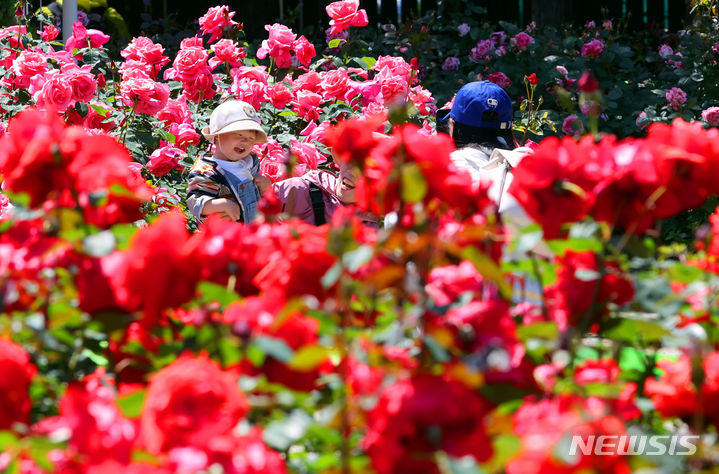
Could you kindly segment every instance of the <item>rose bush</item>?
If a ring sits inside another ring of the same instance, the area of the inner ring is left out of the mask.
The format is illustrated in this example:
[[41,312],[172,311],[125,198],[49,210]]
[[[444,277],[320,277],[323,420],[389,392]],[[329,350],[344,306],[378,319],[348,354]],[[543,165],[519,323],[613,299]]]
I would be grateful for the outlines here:
[[[200,36],[183,39],[174,54],[151,38],[137,37],[122,50],[123,61],[110,61],[102,33],[77,28],[68,45],[53,43],[52,31],[10,27],[0,32],[3,60],[0,222],[0,467],[21,472],[310,472],[326,470],[393,472],[625,472],[633,469],[698,470],[716,459],[717,330],[719,291],[719,208],[686,247],[658,247],[653,239],[665,221],[718,195],[719,131],[709,126],[717,114],[696,73],[704,63],[684,42],[699,41],[690,30],[669,48],[652,49],[662,73],[638,81],[637,95],[657,101],[645,109],[646,132],[640,132],[621,100],[634,86],[608,78],[642,68],[625,47],[609,23],[552,45],[536,30],[489,31],[473,22],[450,26],[455,44],[432,60],[375,53],[361,38],[366,16],[355,1],[328,5],[338,56],[316,57],[315,43],[278,23],[252,45],[236,41],[242,27],[228,7],[212,7],[200,21]],[[339,208],[328,225],[316,227],[282,217],[275,195],[264,196],[260,219],[248,226],[210,217],[198,233],[186,219],[182,201],[186,168],[209,146],[197,133],[219,101],[231,95],[252,102],[272,140],[256,148],[263,172],[274,181],[344,161],[360,167],[356,206]],[[535,223],[511,235],[484,185],[478,186],[450,160],[453,142],[430,127],[437,106],[427,85],[448,73],[440,67],[448,56],[467,80],[480,73],[522,97],[515,122],[533,137],[555,119],[569,136],[545,138],[515,168],[509,190]],[[696,435],[697,452],[685,457],[570,454],[569,437],[633,434]],[[396,213],[396,224],[378,229],[364,226],[357,212]],[[550,100],[566,101],[575,112],[562,119]],[[438,38],[428,32],[406,51]],[[433,60],[437,75],[422,83]],[[540,58],[542,44],[557,57]],[[628,121],[633,129],[609,135]]]

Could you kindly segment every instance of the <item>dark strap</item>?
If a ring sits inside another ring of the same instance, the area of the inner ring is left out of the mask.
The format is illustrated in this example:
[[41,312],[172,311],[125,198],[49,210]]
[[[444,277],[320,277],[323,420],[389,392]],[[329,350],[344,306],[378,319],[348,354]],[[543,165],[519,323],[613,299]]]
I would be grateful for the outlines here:
[[323,196],[323,192],[321,188],[313,183],[309,183],[309,193],[312,205],[314,216],[315,225],[319,226],[326,223],[325,216],[325,206]]

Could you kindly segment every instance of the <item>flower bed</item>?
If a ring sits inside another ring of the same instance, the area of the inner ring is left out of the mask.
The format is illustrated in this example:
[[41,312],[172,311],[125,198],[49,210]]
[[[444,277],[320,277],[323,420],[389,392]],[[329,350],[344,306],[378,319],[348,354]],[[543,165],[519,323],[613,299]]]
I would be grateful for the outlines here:
[[[34,35],[21,25],[2,30],[4,85],[0,102],[8,123],[0,142],[0,168],[4,189],[0,227],[0,467],[21,472],[269,472],[341,470],[345,472],[624,472],[649,466],[673,470],[700,470],[716,457],[717,333],[719,212],[713,214],[689,248],[656,247],[657,223],[702,204],[718,192],[719,130],[681,120],[650,125],[644,138],[584,137],[580,113],[565,121],[567,138],[547,137],[516,167],[510,191],[536,223],[511,236],[486,191],[451,163],[452,140],[432,133],[433,97],[420,83],[422,60],[350,54],[362,45],[352,37],[365,20],[355,1],[328,7],[334,31],[327,47],[344,49],[318,58],[315,44],[280,24],[270,25],[256,56],[233,40],[241,28],[227,7],[212,8],[200,21],[202,36],[184,39],[173,59],[150,38],[135,38],[114,63],[102,48],[107,35],[77,25],[67,45],[60,45],[51,26]],[[361,167],[356,208],[340,208],[325,227],[278,219],[278,203],[268,194],[260,205],[263,217],[249,226],[210,217],[200,232],[189,232],[182,201],[186,168],[206,148],[197,132],[221,97],[231,95],[253,103],[273,140],[257,148],[263,173],[275,181],[332,163],[333,154]],[[594,37],[565,74],[550,64],[566,80],[618,46]],[[544,70],[518,78],[509,72],[495,80],[521,82],[527,91],[527,109],[542,123],[531,93],[543,94]],[[577,101],[610,99],[613,89],[597,91],[605,79],[598,71],[578,78]],[[355,211],[398,214],[395,227],[375,229],[364,226]],[[539,47],[528,32],[518,32],[501,44],[531,55]],[[682,94],[669,88],[666,107],[686,112]],[[475,46],[477,59],[497,48],[494,42]],[[642,435],[653,436],[648,444],[626,444]]]

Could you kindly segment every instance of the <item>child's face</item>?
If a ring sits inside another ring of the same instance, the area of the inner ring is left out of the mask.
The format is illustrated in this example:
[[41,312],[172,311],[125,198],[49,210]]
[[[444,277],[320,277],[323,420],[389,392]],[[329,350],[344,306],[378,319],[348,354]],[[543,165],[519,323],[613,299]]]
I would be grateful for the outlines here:
[[243,130],[239,131],[226,133],[219,135],[215,138],[216,150],[216,155],[221,159],[229,161],[238,161],[246,157],[251,153],[253,146],[257,140],[257,132],[253,130]]
[[351,204],[356,202],[355,187],[361,171],[356,166],[341,162],[336,193],[339,199],[344,203]]

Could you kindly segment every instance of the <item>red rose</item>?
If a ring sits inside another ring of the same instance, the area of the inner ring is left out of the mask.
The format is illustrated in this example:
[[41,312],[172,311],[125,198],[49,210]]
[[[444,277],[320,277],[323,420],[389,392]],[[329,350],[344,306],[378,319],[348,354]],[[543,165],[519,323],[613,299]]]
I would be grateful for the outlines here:
[[62,421],[70,430],[72,434],[69,444],[77,452],[83,455],[91,465],[105,460],[112,460],[126,463],[130,461],[132,448],[137,434],[136,423],[123,417],[116,403],[116,392],[112,386],[114,381],[104,378],[104,369],[99,369],[96,373],[88,375],[83,382],[72,382],[60,402],[59,410]]
[[450,456],[459,457],[470,455],[480,462],[489,459],[492,453],[492,445],[485,431],[484,418],[489,405],[475,391],[459,382],[445,379],[439,376],[420,375],[408,380],[401,380],[386,388],[368,418],[369,430],[362,443],[370,458],[374,469],[380,474],[399,472],[436,472],[438,468],[431,453],[442,450]]
[[593,93],[598,89],[599,85],[598,81],[589,71],[585,71],[577,82],[577,86],[580,91],[587,93]]
[[238,387],[236,377],[222,370],[217,363],[209,359],[206,355],[194,356],[184,355],[151,377],[143,409],[141,421],[141,440],[149,452],[156,454],[166,452],[175,447],[193,447],[201,449],[210,447],[217,438],[230,435],[234,427],[247,413],[249,408],[246,400]]
[[537,73],[533,73],[528,76],[526,76],[526,78],[529,84],[536,85],[538,84],[538,80],[536,74]]
[[28,391],[31,381],[36,372],[36,367],[29,361],[29,356],[21,346],[5,338],[0,338],[0,408],[0,429],[7,430],[12,428],[13,422],[28,424],[32,403]]

